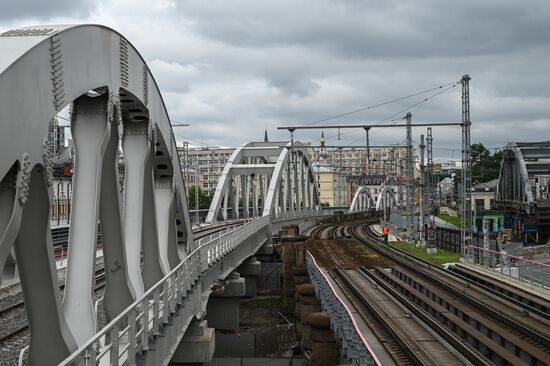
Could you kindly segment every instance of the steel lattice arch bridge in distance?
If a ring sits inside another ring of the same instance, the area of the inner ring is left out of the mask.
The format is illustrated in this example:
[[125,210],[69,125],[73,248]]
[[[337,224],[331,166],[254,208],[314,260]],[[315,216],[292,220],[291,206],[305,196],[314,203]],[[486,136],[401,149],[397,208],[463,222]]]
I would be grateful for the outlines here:
[[[190,223],[185,187],[171,124],[159,89],[148,67],[138,52],[122,35],[104,26],[92,25],[34,26],[6,32],[0,35],[0,256],[2,269],[10,256],[16,257],[31,333],[29,359],[30,365],[98,363],[110,360],[111,364],[134,363],[140,353],[144,364],[166,364],[190,322],[204,313],[212,285],[226,276],[270,239],[272,232],[285,222],[306,222],[321,214],[317,186],[305,147],[298,142],[246,144],[237,150],[225,171],[209,215],[210,222],[227,218],[228,199],[232,196],[235,203],[245,191],[248,221],[244,226],[207,241],[195,241]],[[52,195],[52,158],[47,140],[48,127],[57,114],[71,105],[71,132],[74,142],[75,158],[67,272],[64,295],[60,295],[50,231],[50,202]],[[94,303],[94,283],[98,219],[101,225],[106,283],[103,305],[110,323],[97,333]],[[118,169],[119,154],[123,158],[125,166],[122,192]]]

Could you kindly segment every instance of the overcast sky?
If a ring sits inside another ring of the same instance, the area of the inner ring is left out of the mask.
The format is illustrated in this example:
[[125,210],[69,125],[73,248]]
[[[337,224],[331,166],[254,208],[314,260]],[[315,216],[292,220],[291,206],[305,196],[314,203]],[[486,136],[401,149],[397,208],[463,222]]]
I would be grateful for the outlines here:
[[[235,1],[99,0],[22,0],[0,2],[0,31],[25,25],[55,23],[99,23],[113,28],[125,35],[143,55],[159,84],[172,120],[192,124],[176,130],[177,140],[205,146],[236,146],[248,141],[261,140],[265,128],[272,140],[289,138],[288,132],[277,131],[276,126],[301,125],[457,81],[466,73],[471,75],[472,142],[482,142],[488,147],[501,147],[505,141],[538,141],[550,139],[550,0],[464,0],[460,1],[426,0],[415,1],[377,0]],[[384,124],[402,116],[408,108],[442,90],[446,91],[411,109],[414,122],[460,122],[460,86],[440,89],[397,102],[321,123],[376,123],[403,110]],[[440,149],[461,149],[459,128],[435,128],[434,133],[434,156],[459,158],[460,152]],[[401,143],[406,135],[402,129],[378,129],[371,131],[371,144]],[[335,130],[325,130],[329,144],[363,144],[363,131],[342,131],[339,142]],[[321,131],[296,132],[296,140],[317,142]],[[414,130],[414,140],[418,141],[425,128]]]

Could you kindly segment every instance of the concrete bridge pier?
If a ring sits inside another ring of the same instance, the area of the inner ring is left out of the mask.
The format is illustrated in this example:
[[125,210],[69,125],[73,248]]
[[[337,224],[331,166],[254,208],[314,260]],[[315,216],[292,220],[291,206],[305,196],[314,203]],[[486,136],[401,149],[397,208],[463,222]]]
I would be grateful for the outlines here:
[[233,271],[228,277],[223,287],[219,290],[212,293],[207,305],[207,319],[209,325],[216,329],[223,330],[234,330],[239,329],[240,318],[239,311],[240,300],[246,293],[246,283],[245,278],[240,276],[240,273]]
[[256,254],[259,255],[265,255],[269,256],[269,255],[273,254],[274,249],[273,248],[273,244],[270,239],[269,241],[265,243],[262,247],[259,248]]
[[206,320],[201,320],[189,326],[186,331],[171,360],[170,365],[201,365],[209,362],[212,360],[215,348],[215,329],[209,328]]
[[237,269],[238,273],[245,279],[245,297],[254,297],[256,296],[259,278],[261,274],[261,262],[256,259],[255,255],[246,259]]

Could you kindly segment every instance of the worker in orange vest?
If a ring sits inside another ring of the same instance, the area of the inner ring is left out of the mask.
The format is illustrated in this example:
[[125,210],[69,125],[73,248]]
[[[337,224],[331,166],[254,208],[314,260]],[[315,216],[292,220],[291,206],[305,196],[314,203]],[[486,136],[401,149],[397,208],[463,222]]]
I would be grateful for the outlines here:
[[388,243],[389,227],[390,226],[385,226],[383,227],[384,243],[386,244]]

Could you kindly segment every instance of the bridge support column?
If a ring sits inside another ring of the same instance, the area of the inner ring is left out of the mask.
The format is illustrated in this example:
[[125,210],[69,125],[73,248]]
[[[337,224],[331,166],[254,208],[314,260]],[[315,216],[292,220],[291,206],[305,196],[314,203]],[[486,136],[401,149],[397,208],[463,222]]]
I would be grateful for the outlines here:
[[250,297],[255,297],[256,295],[258,284],[258,279],[261,273],[261,263],[256,257],[252,256],[245,260],[237,269],[239,273],[245,280],[245,296]]
[[97,226],[99,213],[101,178],[103,159],[109,140],[111,128],[115,128],[109,123],[108,114],[109,103],[108,94],[95,97],[84,95],[75,100],[73,104],[71,132],[75,145],[75,170],[73,178],[73,205],[71,215],[69,241],[70,253],[68,257],[67,274],[64,300],[64,310],[67,322],[78,344],[81,345],[96,333],[96,318],[92,296],[94,292],[92,285],[95,273]]
[[304,250],[303,245],[307,237],[298,235],[298,229],[297,225],[285,225],[283,228],[287,234],[281,237],[281,241],[283,249],[282,259],[283,265],[283,285],[284,307],[293,312],[295,308],[295,289],[296,287],[295,272],[300,272],[305,266]]
[[234,330],[239,328],[240,317],[239,316],[239,301],[241,297],[245,296],[246,288],[245,278],[241,278],[239,272],[233,272],[228,278],[223,291],[211,295],[207,305],[207,318],[208,322],[213,328],[221,330]]
[[188,328],[176,350],[171,360],[170,364],[175,365],[187,365],[192,364],[194,365],[206,363],[211,361],[215,350],[215,330],[207,326],[207,321],[203,320]]
[[251,179],[250,175],[246,175],[245,186],[243,203],[244,207],[243,208],[244,212],[244,216],[245,218],[249,218],[250,214],[250,199],[251,183]]
[[258,250],[256,254],[261,255],[271,255],[273,252],[273,245],[271,241],[268,241]]

